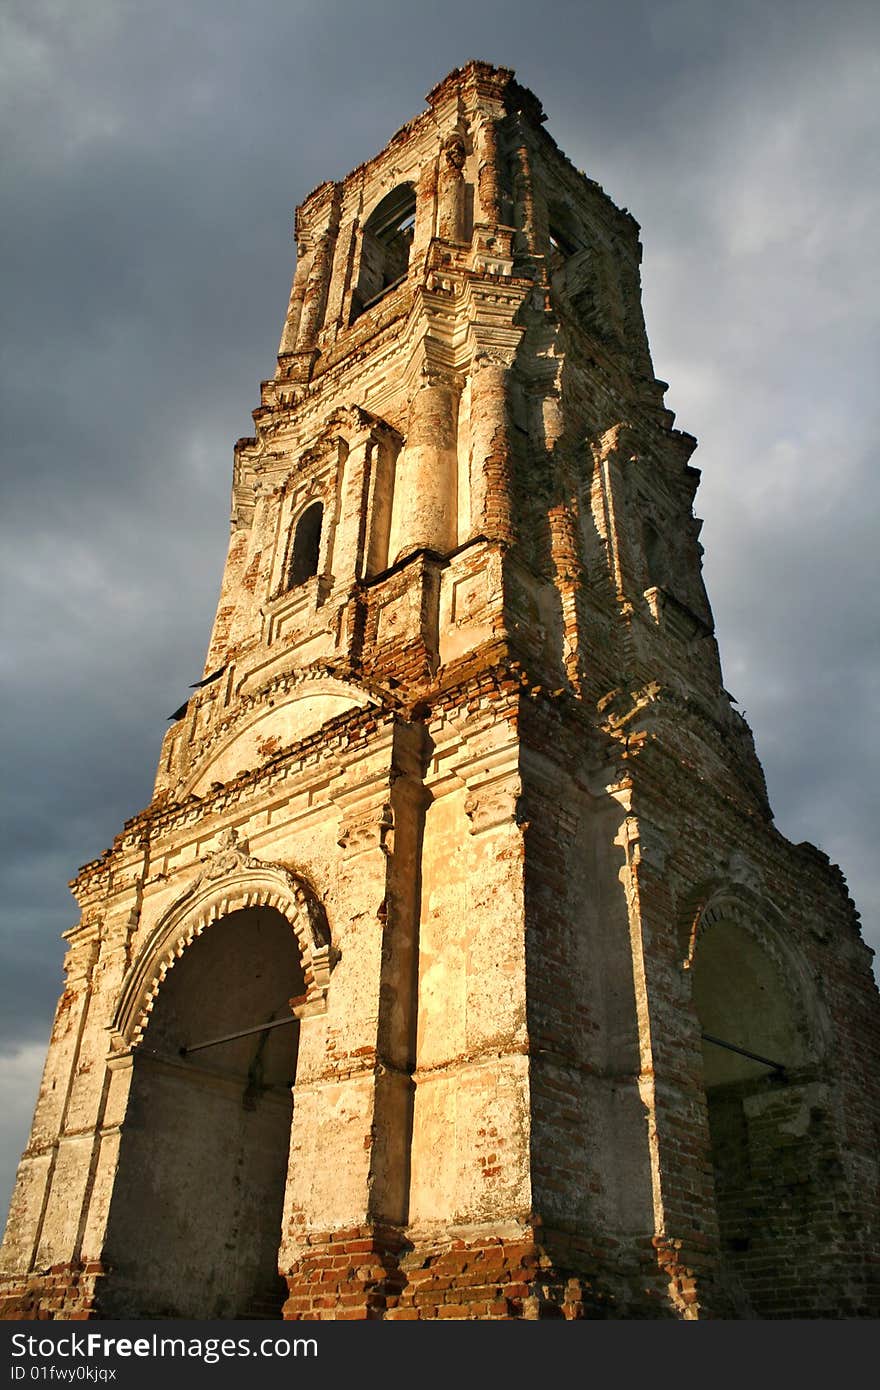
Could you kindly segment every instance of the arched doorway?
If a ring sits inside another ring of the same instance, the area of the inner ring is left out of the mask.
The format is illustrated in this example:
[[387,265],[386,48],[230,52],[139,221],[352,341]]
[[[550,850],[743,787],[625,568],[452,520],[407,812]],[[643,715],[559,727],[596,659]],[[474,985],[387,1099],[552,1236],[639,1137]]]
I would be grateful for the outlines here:
[[722,1263],[721,1276],[728,1301],[735,1315],[765,1317],[792,1316],[813,1300],[818,1269],[816,1243],[827,1193],[822,1174],[829,1160],[830,1126],[800,989],[784,956],[771,951],[743,921],[714,912],[712,922],[699,934],[693,960],[693,1001],[701,1029],[704,1079]]
[[287,919],[272,906],[238,910],[208,926],[184,951],[159,988],[145,1033],[133,1056],[133,1074],[106,1237],[104,1263],[108,1271],[102,1307],[109,1317],[229,1318],[279,1315],[285,1291],[276,1269],[287,1168],[299,1022],[260,1028],[292,1018],[290,1000],[306,993],[297,937]]

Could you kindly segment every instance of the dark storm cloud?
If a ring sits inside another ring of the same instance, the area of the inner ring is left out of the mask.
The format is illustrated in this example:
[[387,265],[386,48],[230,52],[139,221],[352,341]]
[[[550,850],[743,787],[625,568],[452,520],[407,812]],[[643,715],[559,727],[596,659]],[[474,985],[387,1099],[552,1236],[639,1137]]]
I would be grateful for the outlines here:
[[5,449],[0,564],[4,597],[5,803],[0,828],[4,889],[3,1053],[7,1062],[3,1182],[24,1139],[62,962],[59,934],[77,919],[65,881],[146,803],[166,717],[200,673],[225,550],[232,442],[250,430],[259,377],[271,374],[293,265],[292,208],[321,180],[340,177],[383,145],[449,69],[474,56],[509,65],[543,98],[554,138],[643,224],[646,316],[656,365],[682,427],[699,435],[706,570],[728,686],[748,711],[781,829],[819,843],[842,863],[865,914],[880,905],[874,847],[878,658],[872,597],[876,587],[876,281],[878,24],[875,4],[647,2],[428,3],[123,3],[118,0],[31,0],[9,4],[0,20],[0,105],[4,150],[2,409]]

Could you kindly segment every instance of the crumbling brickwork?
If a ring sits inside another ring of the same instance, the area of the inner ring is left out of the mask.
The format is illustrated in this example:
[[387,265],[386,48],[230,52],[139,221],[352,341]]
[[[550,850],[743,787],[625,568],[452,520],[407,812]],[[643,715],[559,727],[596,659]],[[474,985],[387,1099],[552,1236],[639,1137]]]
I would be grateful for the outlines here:
[[3,1248],[4,1314],[29,1317],[270,1316],[298,1319],[700,1318],[876,1315],[880,1011],[866,948],[840,873],[813,846],[789,844],[775,829],[750,731],[724,688],[701,564],[692,437],[676,430],[651,364],[640,304],[638,225],[553,144],[538,101],[507,70],[473,62],[449,75],[375,159],[310,194],[296,214],[297,263],[274,378],[263,383],[253,436],[236,444],[228,558],[202,682],[165,737],[152,801],[72,885],[83,915],[69,934],[65,984]]

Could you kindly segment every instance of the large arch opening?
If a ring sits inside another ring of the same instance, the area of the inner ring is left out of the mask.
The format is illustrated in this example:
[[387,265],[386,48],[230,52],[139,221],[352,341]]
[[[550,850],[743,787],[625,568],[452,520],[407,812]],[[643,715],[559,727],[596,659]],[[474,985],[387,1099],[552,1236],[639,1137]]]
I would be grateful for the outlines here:
[[693,1000],[701,1029],[704,1079],[724,1286],[729,1300],[738,1316],[792,1317],[815,1302],[818,1271],[816,1244],[820,1210],[829,1195],[822,1176],[831,1155],[830,1123],[815,1061],[811,1056],[803,1002],[789,968],[740,921],[715,919],[698,937],[693,964]]
[[306,992],[298,943],[292,926],[276,908],[262,907],[238,910],[212,924],[186,948],[159,988],[143,1039],[133,1054],[133,1073],[104,1250],[107,1278],[101,1307],[111,1317],[204,1318],[280,1317],[285,1290],[277,1268],[287,1168],[299,1029],[289,1003]]

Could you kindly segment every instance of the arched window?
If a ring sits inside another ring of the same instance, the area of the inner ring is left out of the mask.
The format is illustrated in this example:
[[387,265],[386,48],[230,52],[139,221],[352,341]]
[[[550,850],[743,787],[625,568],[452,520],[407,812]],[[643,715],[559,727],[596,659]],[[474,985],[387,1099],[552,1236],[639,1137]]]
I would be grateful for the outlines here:
[[308,506],[299,519],[294,536],[289,569],[288,588],[300,585],[316,574],[318,570],[320,543],[323,515],[323,505],[318,501]]
[[576,247],[573,241],[561,230],[551,225],[549,234],[550,248],[550,264],[551,274],[562,268],[567,260],[575,253]]
[[548,206],[548,229],[550,249],[549,266],[551,277],[563,268],[566,262],[581,248],[582,240],[573,218],[568,209],[561,205],[553,203]]
[[408,271],[410,252],[413,240],[416,206],[415,185],[405,182],[383,198],[371,214],[363,228],[358,280],[352,303],[352,320],[404,279]]

